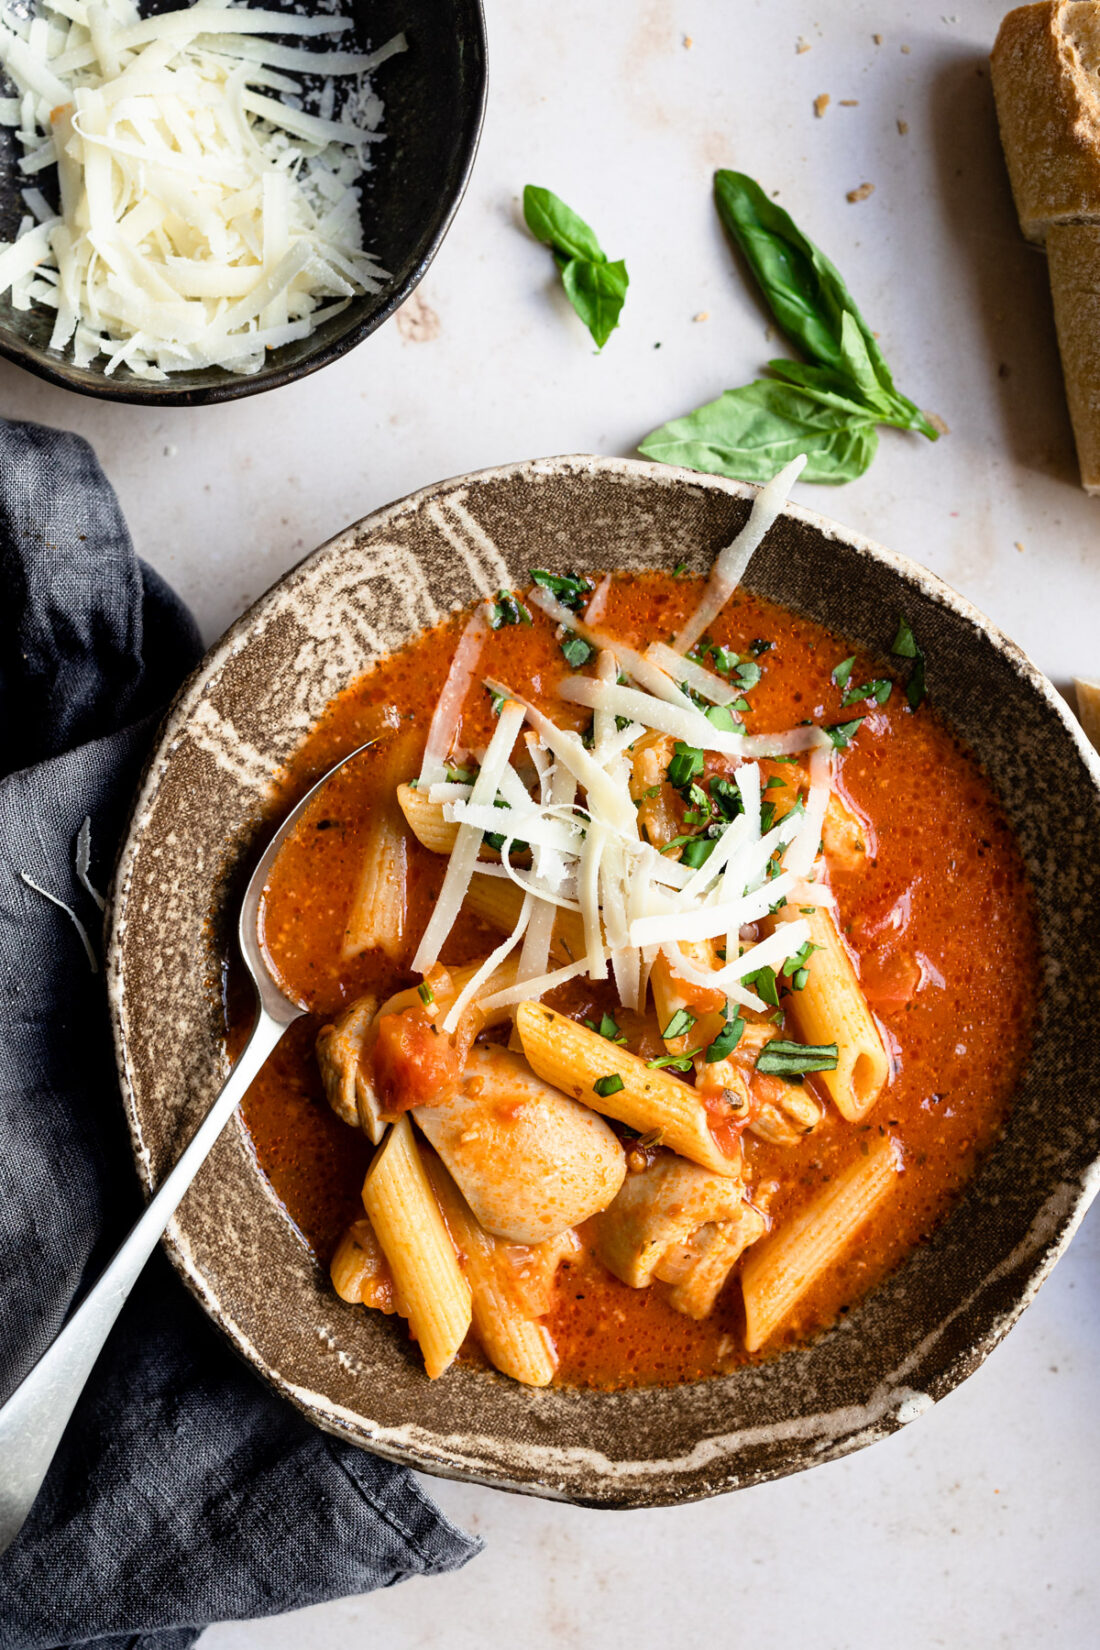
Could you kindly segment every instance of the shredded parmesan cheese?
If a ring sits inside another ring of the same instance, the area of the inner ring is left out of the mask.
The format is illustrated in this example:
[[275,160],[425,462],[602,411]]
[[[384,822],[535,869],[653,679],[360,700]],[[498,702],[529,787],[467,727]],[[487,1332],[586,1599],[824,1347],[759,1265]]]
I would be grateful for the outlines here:
[[[49,205],[50,185],[23,191],[30,212],[14,242],[0,245],[0,293],[9,291],[16,309],[42,305],[55,312],[50,345],[84,367],[103,354],[108,375],[124,364],[138,378],[163,379],[173,372],[218,367],[243,375],[257,371],[269,350],[307,337],[359,294],[380,291],[388,275],[363,247],[358,180],[368,166],[383,108],[365,76],[406,43],[400,35],[372,54],[281,46],[259,38],[265,34],[319,38],[347,32],[351,19],[337,15],[304,16],[209,0],[142,18],[133,0],[38,0],[30,18],[8,9],[0,19],[0,62],[21,96],[0,101],[0,122],[17,128],[26,178],[57,168],[57,211]],[[320,114],[305,108],[305,88],[285,71],[318,78]],[[345,88],[336,120],[336,76]]]

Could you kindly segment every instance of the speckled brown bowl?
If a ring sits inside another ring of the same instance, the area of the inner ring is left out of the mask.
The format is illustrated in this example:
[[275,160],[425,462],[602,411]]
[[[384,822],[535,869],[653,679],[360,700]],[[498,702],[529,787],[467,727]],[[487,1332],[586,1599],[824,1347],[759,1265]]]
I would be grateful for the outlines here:
[[[262,1180],[239,1124],[229,1126],[167,1231],[168,1250],[184,1278],[233,1343],[267,1381],[324,1429],[425,1470],[592,1505],[627,1507],[682,1502],[782,1475],[849,1452],[906,1424],[976,1368],[1029,1302],[1072,1234],[1096,1185],[1100,1136],[1100,1054],[1094,981],[1100,964],[1100,765],[1049,682],[973,608],[921,568],[798,507],[775,526],[751,566],[749,585],[885,655],[900,611],[908,614],[928,654],[929,695],[983,756],[1016,830],[1039,897],[1045,961],[1037,1043],[1002,1139],[948,1221],[870,1298],[808,1349],[698,1385],[617,1393],[526,1389],[494,1374],[458,1369],[430,1384],[401,1324],[340,1303]],[[359,522],[314,553],[241,618],[190,679],[173,707],[142,786],[115,879],[109,974],[119,1066],[140,1174],[147,1187],[163,1176],[226,1074],[212,925],[253,846],[270,779],[336,691],[424,625],[484,592],[524,580],[530,567],[707,567],[745,519],[751,488],[660,466],[585,456],[521,464],[436,485]]]

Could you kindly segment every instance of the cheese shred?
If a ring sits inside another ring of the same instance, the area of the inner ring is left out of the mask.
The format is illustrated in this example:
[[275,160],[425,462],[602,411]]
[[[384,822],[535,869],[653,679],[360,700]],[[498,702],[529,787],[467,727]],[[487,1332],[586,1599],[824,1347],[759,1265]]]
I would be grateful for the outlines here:
[[[9,10],[0,19],[0,63],[20,96],[0,101],[0,122],[16,129],[24,177],[44,182],[23,192],[29,210],[13,243],[0,243],[0,289],[18,310],[42,306],[55,314],[50,346],[83,367],[105,355],[107,376],[122,366],[139,379],[165,380],[172,373],[218,367],[240,375],[257,372],[269,351],[308,337],[358,295],[381,291],[389,275],[363,246],[359,179],[369,168],[369,147],[381,140],[382,105],[366,78],[383,60],[406,47],[400,35],[373,53],[325,50],[322,37],[346,34],[352,21],[342,16],[307,17],[212,0],[143,18],[133,0],[38,0],[28,18]],[[267,34],[319,40],[317,48],[290,47],[262,39]]]

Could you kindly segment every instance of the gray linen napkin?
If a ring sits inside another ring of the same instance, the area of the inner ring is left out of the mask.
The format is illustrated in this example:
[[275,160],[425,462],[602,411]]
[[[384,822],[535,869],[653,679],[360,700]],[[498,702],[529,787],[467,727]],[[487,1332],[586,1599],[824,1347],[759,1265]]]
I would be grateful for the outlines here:
[[[20,880],[20,871],[74,908],[100,951],[99,911],[74,872],[74,844],[83,818],[92,820],[92,877],[105,884],[158,713],[199,654],[198,635],[186,609],[153,571],[136,560],[115,497],[87,444],[72,435],[31,425],[0,423],[0,1399],[7,1396],[37,1359],[141,1208],[116,1081],[102,984],[69,917]],[[238,1363],[158,1253],[128,1304],[82,1398],[29,1523],[0,1562],[0,1650],[46,1650],[91,1641],[101,1650],[185,1650],[211,1621],[260,1616],[460,1567],[480,1546],[442,1517],[408,1472],[316,1432]]]

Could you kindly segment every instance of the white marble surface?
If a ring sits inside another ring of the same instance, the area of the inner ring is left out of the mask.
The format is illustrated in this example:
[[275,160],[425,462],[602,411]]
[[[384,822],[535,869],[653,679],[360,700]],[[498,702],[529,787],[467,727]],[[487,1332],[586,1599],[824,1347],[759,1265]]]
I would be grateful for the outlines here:
[[[800,488],[799,498],[929,565],[997,620],[1057,682],[1100,670],[1100,505],[1080,493],[1058,370],[1043,259],[1019,239],[997,144],[985,60],[1003,4],[942,0],[952,11],[885,0],[542,0],[487,0],[492,84],[483,145],[465,207],[419,293],[434,325],[391,324],[354,354],[300,385],[225,408],[155,414],[73,398],[0,363],[0,413],[76,428],[91,439],[122,499],[139,549],[184,592],[211,638],[297,558],[354,518],[439,477],[518,458],[570,451],[628,454],[649,428],[756,374],[776,347],[722,240],[709,200],[712,168],[730,164],[757,175],[840,265],[883,344],[901,388],[947,421],[952,433],[936,445],[888,431],[870,474],[841,490]],[[439,1498],[488,1548],[463,1574],[263,1623],[212,1628],[203,1650],[348,1649],[373,1640],[393,1650],[631,1645],[725,1645],[766,1638],[777,1649],[857,1650],[1096,1644],[1099,1447],[1095,1371],[1100,1355],[1100,1224],[1093,1216],[1027,1316],[982,1371],[908,1432],[840,1464],[691,1509],[631,1515],[586,1512],[444,1483]],[[632,279],[624,326],[598,357],[556,289],[548,256],[518,228],[518,194],[527,180],[550,185],[593,222],[611,257],[626,256]],[[845,193],[867,181],[875,193],[852,206]],[[833,102],[817,121],[812,99],[826,91]]]

